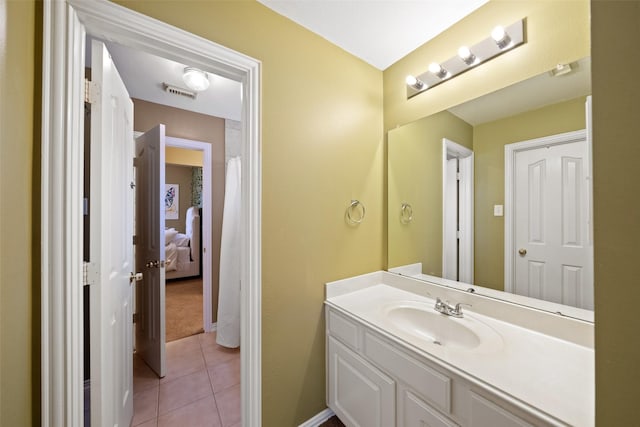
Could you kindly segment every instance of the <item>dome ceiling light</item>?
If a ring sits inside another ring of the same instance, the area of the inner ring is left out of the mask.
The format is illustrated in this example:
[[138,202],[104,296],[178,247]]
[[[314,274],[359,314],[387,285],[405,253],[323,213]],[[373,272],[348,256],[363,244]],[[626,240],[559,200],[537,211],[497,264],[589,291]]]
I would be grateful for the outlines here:
[[183,79],[188,88],[192,89],[193,91],[200,92],[205,90],[209,87],[210,83],[207,73],[199,69],[192,67],[184,67]]

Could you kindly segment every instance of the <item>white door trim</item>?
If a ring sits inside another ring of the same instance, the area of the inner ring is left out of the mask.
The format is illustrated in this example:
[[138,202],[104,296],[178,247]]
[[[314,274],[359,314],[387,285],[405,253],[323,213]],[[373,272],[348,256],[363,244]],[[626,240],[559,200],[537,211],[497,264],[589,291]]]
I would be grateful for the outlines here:
[[474,193],[473,187],[474,179],[474,155],[473,151],[447,138],[442,138],[442,153],[443,189],[442,193],[443,207],[443,274],[447,268],[447,260],[445,256],[447,252],[446,237],[448,227],[445,223],[447,219],[446,208],[446,198],[447,190],[452,184],[446,181],[447,156],[452,156],[469,160],[461,168],[461,177],[459,189],[460,235],[459,257],[458,262],[460,266],[459,271],[460,281],[473,285],[474,269]]
[[42,426],[83,426],[82,252],[83,108],[85,37],[86,33],[207,70],[243,83],[242,138],[242,220],[244,233],[242,239],[241,348],[242,425],[261,425],[261,163],[260,150],[261,128],[260,100],[261,62],[169,25],[104,0],[60,0],[43,2],[43,73],[42,90],[41,229],[41,394]]
[[213,332],[212,313],[212,269],[211,252],[212,244],[211,231],[212,217],[212,148],[210,143],[173,137],[165,136],[165,146],[175,147],[203,152],[203,194],[208,195],[203,199],[202,206],[202,231],[201,235],[202,249],[201,257],[203,270],[203,328],[205,332]]
[[[564,133],[505,145],[505,186],[504,227],[505,264],[504,281],[505,291],[513,294],[514,288],[513,278],[514,272],[514,263],[515,257],[513,240],[515,235],[514,225],[514,193],[515,189],[514,180],[514,166],[516,154],[523,151],[535,149],[547,146],[559,145],[573,142],[585,140],[588,134],[585,129],[581,130]],[[592,201],[592,186],[589,187],[589,197]],[[591,216],[588,223],[592,224]],[[593,156],[589,151],[589,157]],[[588,235],[592,235],[591,230]]]

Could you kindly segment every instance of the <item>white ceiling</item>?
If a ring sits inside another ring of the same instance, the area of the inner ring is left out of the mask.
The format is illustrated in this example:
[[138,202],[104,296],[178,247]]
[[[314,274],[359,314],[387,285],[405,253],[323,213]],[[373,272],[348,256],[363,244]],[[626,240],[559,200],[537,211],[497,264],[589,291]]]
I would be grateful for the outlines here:
[[308,29],[381,70],[385,69],[469,14],[489,0],[257,0],[262,4]]

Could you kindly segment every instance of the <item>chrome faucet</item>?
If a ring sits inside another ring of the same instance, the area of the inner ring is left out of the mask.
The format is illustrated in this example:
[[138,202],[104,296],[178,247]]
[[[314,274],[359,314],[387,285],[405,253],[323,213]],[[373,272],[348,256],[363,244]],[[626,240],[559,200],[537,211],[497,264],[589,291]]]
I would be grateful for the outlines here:
[[434,309],[438,312],[446,315],[458,318],[463,318],[462,306],[471,306],[471,304],[462,303],[458,303],[454,306],[450,305],[448,301],[443,301],[438,297],[436,301]]

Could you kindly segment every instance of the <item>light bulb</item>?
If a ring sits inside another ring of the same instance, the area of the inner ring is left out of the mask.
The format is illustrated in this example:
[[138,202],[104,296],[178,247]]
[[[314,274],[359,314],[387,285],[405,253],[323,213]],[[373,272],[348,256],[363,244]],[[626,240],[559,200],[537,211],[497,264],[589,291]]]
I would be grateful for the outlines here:
[[442,71],[442,67],[437,63],[431,63],[428,68],[429,71],[434,74],[438,75]]
[[502,26],[497,26],[491,31],[491,36],[496,43],[501,50],[508,45],[511,41],[511,39]]
[[424,86],[424,82],[411,75],[408,75],[405,80],[406,84],[411,87],[418,90],[422,89]]
[[475,62],[476,58],[476,57],[470,50],[467,46],[463,46],[458,49],[458,56],[468,65],[470,65]]
[[436,63],[431,63],[428,68],[429,71],[438,77],[438,78],[443,79],[447,76],[447,70],[443,68],[440,64]]
[[183,79],[186,85],[191,89],[197,92],[203,91],[208,88],[210,83],[208,77],[207,73],[203,71],[196,68],[190,67],[185,67],[183,75]]

